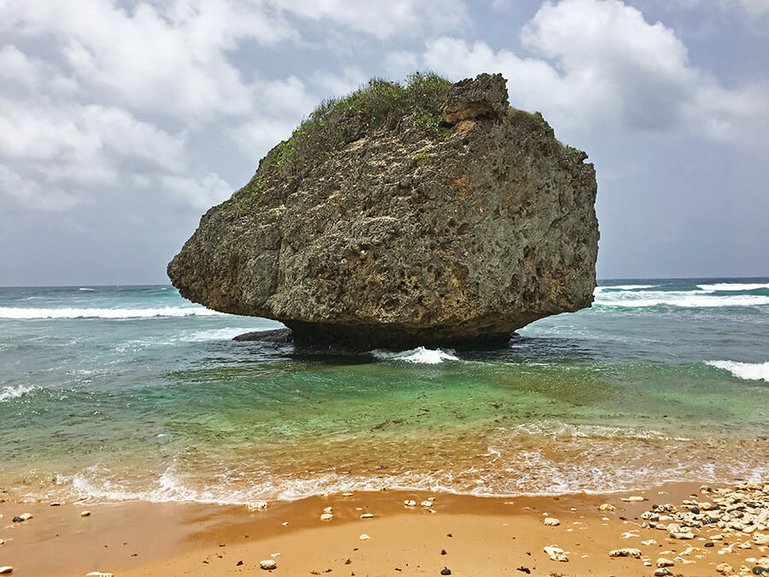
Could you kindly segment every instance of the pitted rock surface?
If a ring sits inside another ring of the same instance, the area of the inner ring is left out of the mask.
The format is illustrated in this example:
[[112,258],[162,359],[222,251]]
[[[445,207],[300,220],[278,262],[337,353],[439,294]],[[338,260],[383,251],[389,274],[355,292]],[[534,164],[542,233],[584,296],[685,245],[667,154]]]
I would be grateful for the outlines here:
[[599,233],[594,207],[596,192],[595,172],[585,153],[560,143],[543,117],[508,106],[505,80],[499,75],[484,75],[452,85],[440,114],[443,124],[438,134],[427,134],[404,123],[394,130],[360,128],[332,154],[320,155],[317,162],[308,162],[300,176],[285,182],[268,177],[264,160],[248,187],[261,191],[247,207],[240,201],[243,191],[205,213],[195,233],[167,268],[171,280],[184,297],[222,312],[278,319],[290,328],[296,343],[352,345],[361,348],[385,347],[489,345],[507,342],[513,331],[547,315],[579,310],[592,304]]

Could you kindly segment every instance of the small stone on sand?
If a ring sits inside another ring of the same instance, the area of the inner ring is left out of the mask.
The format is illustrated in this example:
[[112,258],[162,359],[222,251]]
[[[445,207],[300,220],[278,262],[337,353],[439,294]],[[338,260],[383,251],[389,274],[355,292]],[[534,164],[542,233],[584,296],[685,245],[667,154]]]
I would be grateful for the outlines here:
[[559,519],[550,517],[546,517],[544,520],[544,524],[547,526],[558,526],[561,524],[560,523]]
[[101,572],[97,571],[93,571],[86,574],[86,577],[114,577],[114,573]]
[[417,504],[418,503],[414,500],[406,500],[403,502],[405,506],[410,507],[415,507]]
[[268,502],[266,501],[258,501],[250,503],[247,506],[248,510],[253,511],[260,510],[264,510],[268,508]]
[[332,518],[333,520],[333,515],[330,513],[324,513],[320,515],[320,520],[323,521],[330,521]]
[[653,574],[654,576],[655,577],[666,577],[672,575],[672,574],[668,569],[663,567],[664,568],[659,568],[655,570]]
[[432,501],[426,500],[420,503],[421,506],[427,508],[432,507]]
[[715,568],[718,573],[725,575],[728,575],[734,572],[734,570],[732,566],[726,563],[722,563],[718,565]]
[[641,558],[642,554],[640,550],[635,548],[622,548],[620,549],[612,550],[608,553],[610,557],[622,557]]
[[80,513],[81,518],[82,517],[87,517],[91,516],[91,511],[87,510],[85,510]]
[[365,534],[361,534],[359,537],[360,540],[367,540],[371,539],[370,536],[364,533]]
[[275,569],[277,568],[277,564],[275,560],[273,559],[269,559],[265,560],[261,560],[259,563],[261,569],[270,571]]
[[446,567],[444,567],[440,572],[441,575],[450,575],[452,574],[450,569]]
[[642,496],[632,496],[620,499],[624,502],[642,502],[646,500],[646,498]]
[[362,519],[370,519],[375,517],[374,514],[368,513],[364,514],[363,514],[359,517]]
[[11,566],[3,566],[1,567],[0,568],[0,574],[9,574],[13,572],[13,567]]
[[605,504],[601,504],[598,508],[599,511],[605,512],[609,511],[613,511],[617,508],[615,506],[609,503],[603,503]]
[[661,568],[674,566],[674,561],[671,560],[667,558],[661,557],[656,560],[657,567]]

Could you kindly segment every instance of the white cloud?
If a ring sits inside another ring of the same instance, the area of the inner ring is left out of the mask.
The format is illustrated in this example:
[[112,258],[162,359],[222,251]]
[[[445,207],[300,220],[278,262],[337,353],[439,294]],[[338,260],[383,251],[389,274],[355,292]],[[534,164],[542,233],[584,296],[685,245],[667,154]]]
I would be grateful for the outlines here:
[[428,29],[446,30],[460,27],[469,20],[464,4],[461,0],[368,0],[364,2],[351,2],[347,0],[274,0],[274,4],[286,11],[303,18],[314,20],[326,20],[339,23],[353,30],[359,31],[381,39],[404,34],[424,31]]
[[523,57],[507,50],[494,50],[484,42],[469,44],[461,40],[444,37],[427,43],[424,58],[429,67],[454,77],[472,76],[482,71],[501,72],[507,77],[511,103],[522,108],[540,110],[557,125],[583,131],[630,129],[661,131],[683,129],[715,138],[733,141],[765,142],[769,99],[769,90],[759,85],[725,88],[710,74],[690,64],[686,47],[672,30],[659,23],[647,23],[641,12],[617,0],[563,0],[557,4],[545,3],[522,31],[522,44],[533,57]]
[[221,114],[244,114],[253,106],[251,88],[228,58],[228,52],[234,50],[246,38],[268,45],[292,36],[293,32],[281,19],[262,10],[260,4],[239,3],[226,0],[190,0],[153,4],[138,2],[130,11],[109,0],[70,0],[66,2],[43,2],[24,0],[6,0],[0,7],[0,29],[10,35],[45,40],[53,39],[55,48],[74,77],[91,90],[91,98],[99,98],[145,113],[157,112],[190,120],[205,120]]
[[233,187],[216,173],[210,172],[199,177],[171,176],[164,176],[159,180],[163,188],[197,210],[204,211],[214,205],[221,203],[232,195]]

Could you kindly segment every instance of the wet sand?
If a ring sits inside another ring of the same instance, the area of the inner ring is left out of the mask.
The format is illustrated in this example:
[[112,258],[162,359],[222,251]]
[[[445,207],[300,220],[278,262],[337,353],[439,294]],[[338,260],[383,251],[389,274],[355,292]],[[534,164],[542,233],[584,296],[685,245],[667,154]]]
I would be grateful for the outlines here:
[[[250,510],[246,507],[182,503],[153,504],[144,502],[63,504],[4,502],[0,504],[0,566],[13,566],[13,576],[81,576],[93,571],[112,573],[117,577],[204,575],[335,575],[339,576],[438,575],[446,568],[452,575],[641,576],[654,575],[659,557],[671,559],[670,574],[689,576],[720,575],[715,567],[727,562],[736,574],[750,575],[762,557],[769,557],[769,546],[753,542],[755,532],[724,532],[722,540],[710,540],[716,528],[702,528],[694,539],[676,539],[660,528],[642,528],[642,514],[654,504],[671,503],[678,505],[686,498],[702,501],[713,497],[700,493],[699,485],[676,484],[634,493],[548,497],[489,498],[445,494],[386,491],[372,493],[336,494],[293,502],[273,502],[264,510]],[[609,557],[609,551],[622,548],[638,548],[642,557]],[[568,561],[553,560],[543,548],[553,546],[562,549]],[[278,566],[273,572],[260,569],[261,560],[274,560]],[[32,519],[13,523],[13,517],[28,512]],[[559,519],[557,527],[544,524],[546,516]],[[622,501],[631,496],[644,496],[644,502]],[[598,510],[605,503],[615,506],[615,510]],[[330,506],[331,520],[320,520]],[[404,506],[404,500],[416,500],[416,506]],[[432,506],[420,505],[433,497]]]

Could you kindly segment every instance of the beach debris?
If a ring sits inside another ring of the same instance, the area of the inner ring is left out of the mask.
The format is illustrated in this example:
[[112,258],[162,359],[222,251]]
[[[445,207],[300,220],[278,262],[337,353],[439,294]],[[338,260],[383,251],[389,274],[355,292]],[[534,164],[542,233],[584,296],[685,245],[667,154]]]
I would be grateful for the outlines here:
[[666,568],[662,567],[664,568],[658,568],[653,572],[654,577],[666,577],[674,574]]
[[324,513],[332,513],[333,509],[332,505],[327,507],[326,506],[323,510]]
[[21,515],[15,516],[12,518],[12,522],[15,523],[20,523],[29,520],[33,518],[33,515],[30,513],[22,513]]
[[81,518],[82,517],[88,517],[92,514],[90,510],[85,510],[80,513]]
[[559,526],[560,524],[560,520],[556,518],[550,517],[545,517],[544,522],[545,526]]
[[429,500],[425,500],[421,502],[420,505],[425,508],[429,508],[432,507],[433,503],[433,502]]
[[613,504],[607,503],[602,503],[598,508],[599,511],[604,512],[608,512],[616,510],[616,508]]
[[360,541],[361,540],[368,540],[372,538],[367,534],[364,533],[359,536]]
[[276,569],[277,567],[277,562],[273,559],[267,559],[265,560],[261,560],[259,563],[261,569],[271,571]]
[[635,495],[636,496],[631,496],[620,499],[624,502],[642,502],[647,500],[646,497]]
[[13,567],[11,566],[4,566],[0,567],[0,575],[2,575],[9,574],[13,572]]
[[547,546],[543,548],[544,552],[548,555],[550,559],[555,561],[562,562],[568,562],[568,558],[564,550],[557,546]]
[[375,515],[370,513],[365,513],[360,516],[361,519],[370,519],[375,517]]
[[56,501],[49,503],[49,506],[53,507],[57,507],[62,505],[62,503],[57,501]]
[[86,577],[114,577],[113,573],[102,572],[98,571],[93,571],[86,574]]
[[408,507],[415,507],[417,504],[416,500],[408,499],[406,500],[404,500],[403,504]]
[[324,513],[320,515],[320,520],[323,521],[329,521],[333,519],[333,514],[329,513]]
[[267,501],[256,501],[247,504],[247,509],[250,511],[258,511],[267,509],[269,505]]
[[531,569],[527,567],[523,566],[521,566],[516,569],[516,570],[523,573],[527,574],[531,574]]
[[622,548],[609,551],[609,556],[614,558],[621,557],[628,557],[640,559],[642,555],[641,550],[634,548]]
[[656,564],[658,568],[669,567],[674,566],[674,561],[670,559],[663,557],[661,557],[656,560]]
[[444,567],[440,572],[441,575],[451,575],[452,573],[450,569],[446,567]]

